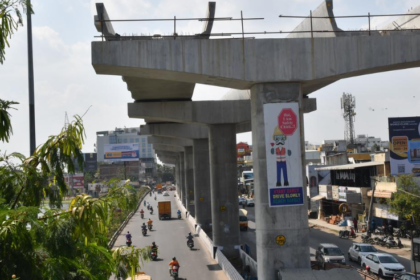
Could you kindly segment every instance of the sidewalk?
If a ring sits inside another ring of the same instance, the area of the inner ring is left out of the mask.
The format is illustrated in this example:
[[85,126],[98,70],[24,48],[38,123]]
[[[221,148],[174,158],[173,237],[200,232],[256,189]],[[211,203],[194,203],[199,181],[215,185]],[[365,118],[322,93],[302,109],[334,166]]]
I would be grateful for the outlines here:
[[[308,223],[310,224],[310,227],[314,226],[327,229],[338,232],[347,228],[346,226],[341,227],[337,225],[330,224],[322,220],[316,219],[308,219]],[[407,247],[411,248],[411,240],[405,238],[401,238],[401,243],[405,246],[403,247]],[[361,240],[360,236],[366,233],[357,232],[359,233],[356,233],[358,237],[357,236],[356,240]],[[379,235],[372,234],[372,238],[377,237],[382,237]]]

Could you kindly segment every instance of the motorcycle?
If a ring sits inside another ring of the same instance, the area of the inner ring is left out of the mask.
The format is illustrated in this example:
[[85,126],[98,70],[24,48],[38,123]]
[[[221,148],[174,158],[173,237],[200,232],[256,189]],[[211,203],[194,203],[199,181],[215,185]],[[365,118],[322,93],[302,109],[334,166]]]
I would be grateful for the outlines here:
[[154,200],[157,200],[157,197],[155,195]]
[[350,238],[349,237],[350,232],[347,230],[340,230],[339,233],[339,238],[346,239]]
[[152,224],[148,224],[148,228],[150,232],[152,229]]
[[150,214],[153,214],[153,208],[150,209]]
[[131,239],[127,239],[126,242],[126,246],[130,247],[132,244],[132,243]]
[[145,236],[147,235],[147,229],[142,229],[142,233],[144,237]]
[[181,219],[181,213],[178,213],[178,219]]
[[150,205],[148,203],[147,208],[149,211],[150,209]]
[[144,213],[140,213],[141,215],[142,220],[144,217]]
[[156,261],[157,257],[158,257],[157,252],[157,250],[152,250],[151,253],[151,259],[154,261]]
[[388,248],[395,247],[402,248],[403,246],[400,239],[399,238],[398,236],[397,239],[398,242],[397,243],[391,235],[386,242],[386,247]]
[[194,241],[191,239],[187,241],[187,245],[191,250],[194,246]]
[[178,273],[179,267],[177,266],[172,266],[171,273],[170,273],[173,279],[176,280],[178,279]]

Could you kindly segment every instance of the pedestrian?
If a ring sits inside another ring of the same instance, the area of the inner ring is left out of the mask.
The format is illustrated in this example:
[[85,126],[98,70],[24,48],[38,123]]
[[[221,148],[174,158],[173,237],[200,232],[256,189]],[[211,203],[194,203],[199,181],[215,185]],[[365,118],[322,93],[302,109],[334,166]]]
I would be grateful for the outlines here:
[[389,222],[388,229],[388,234],[392,236],[393,234],[393,230],[394,232],[392,224],[390,223]]
[[189,214],[187,210],[185,215],[187,219],[188,218],[188,214]]
[[357,221],[356,217],[354,217],[353,222],[355,231],[358,232],[358,219]]
[[372,230],[370,231],[374,232],[376,227],[376,224],[374,219],[371,224],[372,226]]

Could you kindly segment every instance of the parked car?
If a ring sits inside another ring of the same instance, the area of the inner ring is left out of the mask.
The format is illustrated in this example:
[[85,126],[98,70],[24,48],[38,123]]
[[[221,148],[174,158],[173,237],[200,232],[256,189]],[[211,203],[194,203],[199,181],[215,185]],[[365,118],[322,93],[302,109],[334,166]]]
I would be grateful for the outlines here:
[[246,201],[246,205],[249,207],[254,207],[255,206],[254,199],[247,199]]
[[164,191],[163,194],[163,196],[169,196],[169,193],[166,191]]
[[376,274],[381,278],[386,277],[392,277],[396,274],[401,274],[405,272],[405,267],[396,260],[393,256],[389,254],[379,253],[372,253],[362,257],[362,266],[365,270],[368,265],[370,267],[370,271]]
[[239,205],[242,205],[246,203],[246,199],[242,197],[237,198],[239,199]]
[[361,243],[354,243],[349,249],[348,253],[348,257],[349,261],[356,261],[360,264],[361,264],[362,256],[365,256],[370,253],[377,253],[377,249],[373,246],[371,244]]
[[418,272],[417,276],[413,273],[405,272],[407,273],[404,273],[399,275],[395,275],[393,279],[394,280],[420,280],[420,275]]
[[324,268],[326,263],[333,263],[346,264],[346,262],[344,254],[338,246],[334,244],[327,243],[323,243],[318,246],[318,248],[316,252],[315,258],[319,265]]

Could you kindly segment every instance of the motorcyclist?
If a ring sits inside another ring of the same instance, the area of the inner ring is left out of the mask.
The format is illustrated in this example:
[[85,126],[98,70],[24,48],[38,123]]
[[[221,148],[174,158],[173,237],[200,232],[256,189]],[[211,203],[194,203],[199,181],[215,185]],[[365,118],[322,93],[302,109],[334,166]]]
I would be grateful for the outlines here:
[[144,206],[146,206],[146,201],[144,201]]
[[157,197],[155,195],[154,199],[157,200]]
[[142,230],[147,230],[147,227],[145,223],[143,223],[142,227],[141,225]]
[[179,263],[174,256],[172,260],[169,264],[169,274],[171,275],[172,268],[173,266],[177,266],[179,270],[180,266]]
[[152,226],[153,222],[149,217],[149,220],[147,222],[149,226]]
[[155,243],[156,242],[152,242],[151,249],[151,251],[157,251],[158,247]]
[[144,210],[142,208],[140,211],[141,216],[143,217],[144,214]]
[[186,238],[187,238],[187,244],[192,241],[193,243],[193,238],[194,238],[190,232]]
[[181,211],[179,209],[177,212],[178,215],[181,215]]
[[131,243],[132,236],[129,231],[128,231],[126,235],[127,242],[128,241],[130,241]]
[[153,213],[153,207],[151,205],[150,208],[151,213]]

